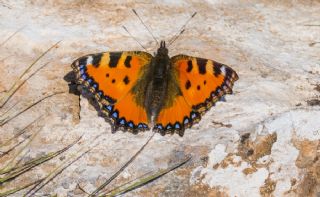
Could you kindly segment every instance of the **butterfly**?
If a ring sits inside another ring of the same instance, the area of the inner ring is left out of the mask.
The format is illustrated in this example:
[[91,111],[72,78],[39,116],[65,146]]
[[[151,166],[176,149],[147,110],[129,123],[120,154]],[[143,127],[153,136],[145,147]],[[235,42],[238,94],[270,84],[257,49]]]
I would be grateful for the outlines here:
[[186,128],[189,128],[200,121],[202,115],[214,105],[223,95],[232,93],[232,89],[234,82],[238,79],[238,75],[233,69],[226,65],[212,60],[184,55],[177,55],[170,58],[168,52],[165,41],[161,41],[160,45],[155,56],[143,51],[133,51],[107,52],[87,55],[79,58],[72,63],[72,67],[75,74],[77,83],[86,86],[94,96],[99,105],[102,112],[111,120],[111,124],[114,131],[121,129],[127,131],[135,132],[148,130],[153,127],[153,130],[159,132],[163,135],[170,133],[177,133],[182,137]]

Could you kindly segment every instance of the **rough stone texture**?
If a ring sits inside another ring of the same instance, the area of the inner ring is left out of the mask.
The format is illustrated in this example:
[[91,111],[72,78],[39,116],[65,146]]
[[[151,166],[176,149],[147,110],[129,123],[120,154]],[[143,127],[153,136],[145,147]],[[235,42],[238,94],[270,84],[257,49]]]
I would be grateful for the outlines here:
[[[130,9],[135,8],[159,40],[171,38],[195,10],[199,13],[189,24],[185,32],[169,49],[171,56],[180,53],[214,59],[227,64],[236,70],[240,78],[235,85],[233,94],[226,97],[227,102],[220,102],[205,115],[200,123],[187,130],[184,137],[155,135],[151,142],[138,157],[108,188],[124,183],[150,171],[165,168],[181,160],[187,155],[192,155],[193,159],[188,164],[141,188],[126,194],[130,196],[316,196],[320,194],[320,142],[320,43],[320,23],[320,2],[308,0],[294,1],[285,0],[279,1],[206,0],[201,2],[192,0],[166,1],[107,1],[51,0],[47,1],[35,0],[13,1],[0,0],[0,43],[18,29],[25,27],[4,45],[0,47],[0,92],[9,88],[17,77],[44,51],[56,42],[62,40],[58,47],[50,52],[37,64],[37,68],[49,61],[48,65],[29,80],[1,110],[1,114],[18,101],[13,111],[21,109],[27,104],[53,92],[65,92],[45,100],[0,128],[0,142],[10,138],[20,129],[40,115],[44,115],[35,126],[28,130],[29,135],[40,129],[39,133],[29,146],[24,158],[26,160],[50,151],[58,150],[82,136],[81,142],[72,148],[62,156],[38,167],[12,183],[9,187],[40,178],[51,171],[67,158],[83,153],[88,148],[93,148],[90,152],[73,164],[40,191],[38,195],[55,194],[62,196],[84,196],[83,192],[78,188],[77,184],[90,193],[100,184],[109,177],[139,149],[152,133],[147,132],[136,135],[120,132],[113,135],[110,131],[110,126],[98,113],[86,97],[76,95],[74,86],[68,86],[70,65],[74,59],[86,54],[104,51],[141,50],[138,45],[120,26],[125,25],[151,52],[156,50],[155,42]],[[0,159],[0,164],[4,165],[14,154],[10,154]],[[21,136],[16,141],[20,141],[27,136]]]

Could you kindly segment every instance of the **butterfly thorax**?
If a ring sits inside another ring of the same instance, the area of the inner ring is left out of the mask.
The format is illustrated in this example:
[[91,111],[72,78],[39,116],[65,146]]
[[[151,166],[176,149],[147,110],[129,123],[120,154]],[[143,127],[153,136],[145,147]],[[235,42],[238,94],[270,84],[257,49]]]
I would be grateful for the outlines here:
[[160,47],[157,52],[157,53],[151,62],[151,76],[147,88],[145,103],[145,107],[147,110],[147,115],[149,120],[152,121],[157,117],[164,103],[165,97],[167,93],[168,77],[168,73],[170,69],[170,59],[168,55],[168,50],[165,45],[165,41],[161,41]]

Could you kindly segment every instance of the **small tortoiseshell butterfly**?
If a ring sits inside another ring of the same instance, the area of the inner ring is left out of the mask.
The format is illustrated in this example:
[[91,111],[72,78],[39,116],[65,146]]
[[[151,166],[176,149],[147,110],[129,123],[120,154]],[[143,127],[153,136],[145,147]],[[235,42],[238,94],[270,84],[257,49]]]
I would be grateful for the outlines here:
[[[173,57],[169,57],[165,42],[161,41],[160,46],[155,56],[143,51],[109,52],[87,55],[76,60],[71,65],[76,75],[77,83],[86,86],[94,95],[102,111],[111,121],[114,131],[119,129],[128,130],[134,132],[149,130],[151,125],[153,125],[153,130],[159,132],[163,135],[167,133],[177,133],[182,137],[185,129],[200,121],[202,115],[208,110],[225,94],[231,94],[233,84],[238,78],[236,72],[229,67],[216,61],[184,55],[177,55]],[[156,40],[151,32],[138,15],[134,9],[133,11],[153,37]],[[189,20],[185,23],[184,27],[196,13],[194,13]],[[179,35],[177,35],[170,43],[174,42]],[[180,34],[185,31],[182,27]]]
[[185,129],[198,122],[203,114],[215,104],[223,95],[232,93],[232,88],[233,84],[238,78],[236,72],[229,67],[216,61],[184,55],[177,55],[170,58],[164,41],[161,41],[160,47],[155,56],[143,51],[113,52],[108,52],[88,55],[80,58],[72,63],[72,67],[76,75],[77,83],[86,86],[94,95],[100,106],[102,112],[110,118],[114,130],[122,129],[136,132],[150,129],[150,125],[153,125],[153,130],[160,132],[161,134],[172,133],[177,133],[182,137]]

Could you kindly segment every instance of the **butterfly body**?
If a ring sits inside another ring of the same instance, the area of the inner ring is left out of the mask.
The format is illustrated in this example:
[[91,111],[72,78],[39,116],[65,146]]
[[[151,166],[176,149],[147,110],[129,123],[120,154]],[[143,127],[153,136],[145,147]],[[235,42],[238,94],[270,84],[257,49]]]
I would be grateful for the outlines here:
[[150,70],[151,76],[146,89],[146,94],[144,99],[145,107],[147,111],[148,120],[151,122],[157,117],[160,111],[164,104],[165,98],[168,91],[167,89],[168,85],[168,74],[171,68],[170,63],[170,59],[168,55],[168,51],[165,46],[165,42],[161,42],[161,45],[157,53],[154,58],[152,58],[150,66]]
[[85,86],[94,94],[102,112],[111,120],[114,131],[120,129],[136,132],[150,129],[150,128],[163,134],[170,133],[177,133],[182,137],[186,128],[189,128],[200,120],[202,115],[209,109],[225,94],[232,92],[232,88],[234,81],[238,79],[237,74],[229,67],[223,64],[211,60],[183,55],[177,55],[170,58],[164,41],[162,41],[158,50],[155,56],[142,51],[112,52],[93,54],[82,57],[73,62],[72,67],[76,75],[77,83]]

